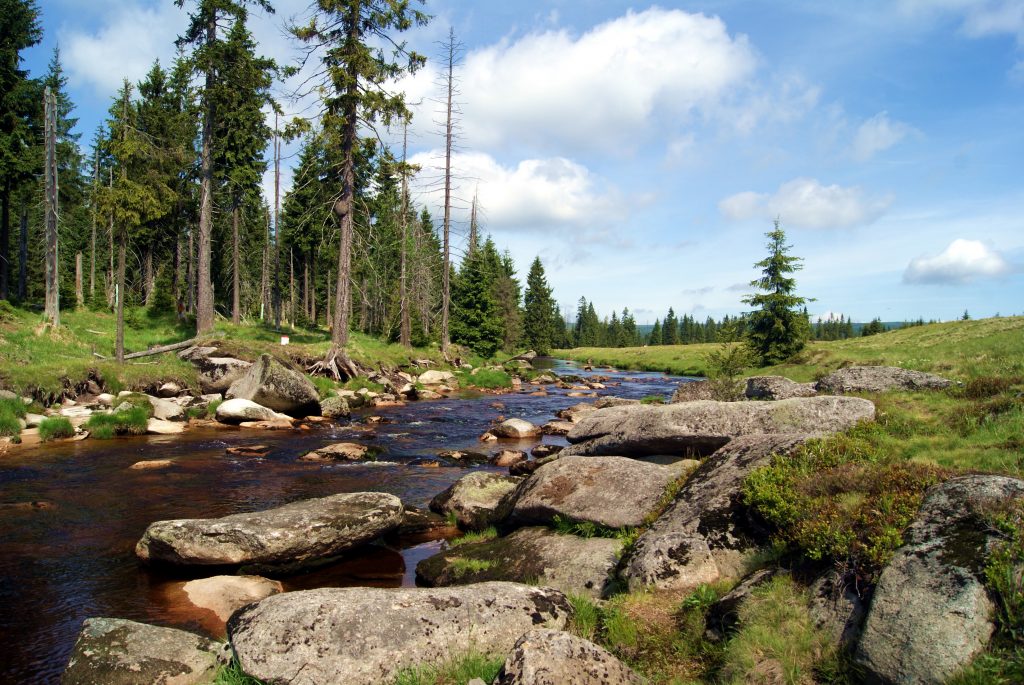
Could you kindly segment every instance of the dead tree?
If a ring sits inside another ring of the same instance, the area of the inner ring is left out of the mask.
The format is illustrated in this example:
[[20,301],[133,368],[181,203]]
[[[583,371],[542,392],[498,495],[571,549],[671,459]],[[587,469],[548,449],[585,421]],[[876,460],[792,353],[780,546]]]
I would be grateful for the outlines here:
[[50,88],[46,87],[44,92],[45,128],[45,210],[46,244],[45,317],[54,327],[60,326],[58,262],[58,185],[56,151],[56,100]]

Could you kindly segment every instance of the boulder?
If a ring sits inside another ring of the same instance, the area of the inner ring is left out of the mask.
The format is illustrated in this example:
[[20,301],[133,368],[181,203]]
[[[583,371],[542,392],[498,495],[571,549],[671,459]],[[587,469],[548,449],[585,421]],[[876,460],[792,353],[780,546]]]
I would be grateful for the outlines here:
[[563,629],[572,614],[567,598],[557,590],[496,582],[453,588],[331,588],[285,593],[268,598],[234,613],[228,624],[229,639],[244,672],[263,681],[305,685],[340,682],[349,685],[374,685],[393,682],[400,671],[410,667],[444,662],[453,655],[473,650],[489,654],[510,652],[519,637],[537,625]]
[[110,393],[101,393],[95,397],[97,404],[107,407],[112,407],[115,400],[117,399],[116,396]]
[[24,419],[26,428],[37,428],[47,417],[38,414],[30,413],[26,413]]
[[237,610],[251,603],[285,591],[280,581],[272,580],[258,576],[244,575],[222,575],[185,582],[182,588],[192,605],[198,608],[211,610],[222,621],[226,621]]
[[425,386],[439,386],[449,384],[456,382],[455,376],[451,372],[435,370],[428,370],[418,376],[418,381]]
[[501,499],[518,485],[522,479],[490,472],[478,471],[466,475],[431,500],[429,509],[443,515],[453,513],[460,527],[466,529],[475,530],[484,529],[496,521],[495,516]]
[[546,527],[531,527],[518,530],[506,537],[475,543],[458,544],[420,562],[416,568],[417,584],[429,587],[459,585],[499,580],[523,582],[553,587],[568,593],[578,593],[600,598],[608,588],[609,581],[615,569],[622,544],[619,540],[599,537],[587,538],[559,534]]
[[538,436],[541,432],[540,428],[528,421],[517,418],[506,419],[488,431],[499,438],[514,439],[523,439],[532,438]]
[[445,450],[438,453],[439,458],[447,459],[466,464],[473,463],[488,462],[488,455],[484,452],[472,450]]
[[157,396],[160,398],[168,398],[175,397],[181,394],[183,391],[182,387],[176,383],[172,382],[168,382],[161,384],[157,390]]
[[503,665],[494,685],[561,685],[567,683],[576,683],[582,685],[642,685],[647,681],[603,648],[589,641],[566,632],[541,628],[537,628],[523,635],[517,642]]
[[156,418],[150,418],[147,422],[146,433],[156,435],[171,435],[183,433],[185,429],[185,425],[179,421],[169,421]]
[[434,533],[440,531],[451,532],[452,527],[445,518],[436,513],[407,505],[404,510],[402,523],[393,531],[392,535],[400,536],[414,536]]
[[574,423],[578,423],[582,418],[597,409],[593,404],[584,402],[572,406],[566,409],[556,412],[556,416]]
[[531,456],[535,459],[540,459],[559,453],[565,448],[560,445],[549,444],[544,444],[536,445],[531,451]]
[[290,419],[290,417],[276,412],[269,408],[246,399],[237,398],[223,401],[216,409],[216,419],[223,423],[235,424],[253,421],[269,421],[277,419]]
[[245,429],[266,430],[288,430],[294,428],[293,419],[285,415],[279,415],[279,417],[268,420],[252,421],[242,421],[238,426]]
[[566,437],[572,445],[565,450],[564,454],[638,456],[660,454],[708,453],[725,445],[733,437],[750,434],[800,434],[822,436],[847,429],[861,421],[873,419],[876,411],[872,402],[860,398],[821,396],[808,398],[796,398],[769,403],[697,401],[674,404],[629,406],[602,409],[587,415]]
[[133,470],[158,470],[168,468],[174,465],[174,460],[170,459],[155,459],[151,460],[144,460],[133,463],[129,468]]
[[368,446],[349,442],[342,442],[325,446],[309,452],[299,459],[307,461],[360,461],[367,458],[371,451]]
[[249,369],[244,376],[232,383],[225,396],[229,399],[236,398],[247,399],[276,411],[296,417],[319,414],[320,409],[319,396],[315,387],[303,374],[286,367],[268,354],[263,354]]
[[[611,396],[608,396],[597,399],[593,404],[594,408],[601,409],[611,407],[634,405],[642,404],[639,399],[630,399]],[[591,384],[592,386],[597,384]]]
[[656,507],[667,486],[676,476],[668,467],[621,457],[592,457],[562,456],[558,459],[540,467],[516,489],[502,508],[509,511],[504,523],[516,526],[550,524],[555,516],[615,528],[641,526],[646,515]]
[[815,387],[819,392],[835,394],[855,392],[884,392],[892,390],[934,390],[946,388],[952,385],[953,381],[933,374],[896,367],[872,366],[852,366],[840,369],[819,380]]
[[232,446],[225,449],[226,454],[237,456],[250,457],[264,457],[270,452],[271,447],[267,445],[243,445],[239,446]]
[[348,401],[343,397],[337,396],[333,396],[320,400],[320,415],[329,418],[348,418],[351,414],[351,410]]
[[898,549],[883,571],[875,588],[855,659],[872,680],[913,685],[944,683],[985,650],[995,627],[993,622],[995,607],[985,584],[986,555],[996,538],[994,529],[985,522],[985,514],[1010,500],[1024,498],[1024,481],[1002,476],[972,475],[957,477],[930,489],[914,521],[904,532],[904,545]]
[[670,403],[679,403],[703,400],[715,400],[717,399],[713,384],[707,380],[694,380],[692,381],[685,381],[679,384],[670,399]]
[[781,376],[755,376],[746,379],[746,384],[744,394],[747,399],[760,400],[780,400],[798,397],[811,397],[817,394],[815,383],[799,383]]
[[189,632],[113,618],[87,618],[77,640],[68,665],[61,678],[62,685],[142,685],[189,685],[212,682],[215,673],[228,655],[221,644]]
[[572,429],[574,425],[572,422],[564,420],[556,420],[544,424],[541,428],[541,432],[546,435],[567,435]]
[[225,393],[233,383],[242,378],[252,366],[251,362],[241,360],[230,357],[217,357],[195,356],[189,359],[197,369],[200,388],[204,394]]
[[215,519],[184,519],[161,521],[150,524],[135,548],[136,555],[145,562],[185,566],[229,566],[250,565],[288,571],[329,561],[347,550],[375,539],[401,524],[403,507],[397,496],[381,493],[349,493],[299,501],[269,510],[231,515]]
[[668,509],[641,535],[624,565],[622,575],[634,589],[651,585],[665,589],[687,589],[723,578],[735,578],[741,575],[745,563],[765,540],[764,532],[752,527],[741,499],[742,483],[753,470],[768,464],[773,454],[788,455],[810,437],[805,435],[751,435],[737,438],[710,456],[689,477]]
[[809,607],[810,615],[817,628],[825,632],[831,639],[834,644],[845,650],[849,650],[855,644],[860,636],[866,610],[865,604],[852,585],[835,572],[828,572],[813,583],[810,588],[811,597]]
[[488,461],[495,466],[505,468],[513,466],[515,464],[526,461],[528,458],[525,452],[517,450],[501,450],[492,456]]

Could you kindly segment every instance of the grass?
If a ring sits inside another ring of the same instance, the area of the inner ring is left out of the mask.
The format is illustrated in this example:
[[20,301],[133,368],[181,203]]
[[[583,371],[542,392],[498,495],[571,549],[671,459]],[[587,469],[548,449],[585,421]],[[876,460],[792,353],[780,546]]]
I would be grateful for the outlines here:
[[26,408],[22,401],[18,398],[0,398],[0,436],[15,436],[19,434],[22,429],[20,421],[26,414]]
[[647,395],[640,399],[641,404],[666,404],[666,398],[662,395],[651,394],[653,395]]
[[60,439],[72,437],[75,432],[70,420],[65,417],[47,417],[39,424],[38,429],[41,441],[45,442],[56,439]]
[[464,387],[470,386],[487,389],[500,389],[512,387],[512,378],[510,374],[503,370],[484,368],[478,368],[473,373],[462,370],[455,372],[460,384]]
[[584,538],[593,538],[597,537],[617,539],[626,543],[631,543],[638,537],[638,533],[633,527],[613,528],[587,521],[578,521],[571,518],[556,514],[552,519],[551,526],[558,534],[571,535]]
[[263,681],[248,675],[243,672],[237,660],[233,659],[230,664],[221,667],[215,675],[212,685],[264,685]]
[[91,415],[85,425],[92,438],[103,439],[109,439],[117,435],[140,435],[145,434],[147,426],[152,410],[139,406],[133,406],[129,408],[109,413],[95,413]]
[[494,681],[505,662],[505,655],[490,655],[475,651],[471,651],[439,664],[415,666],[402,669],[393,681],[394,685],[463,685],[476,677],[489,684]]
[[459,578],[465,575],[483,572],[489,570],[494,567],[496,562],[482,559],[470,559],[458,557],[450,558],[448,563],[455,577]]
[[[473,531],[467,532],[459,537],[448,540],[449,549],[463,545],[484,542],[498,538],[498,533],[494,525],[479,531]],[[453,519],[449,521],[451,526],[457,525],[457,518],[454,517],[454,512],[449,512]]]

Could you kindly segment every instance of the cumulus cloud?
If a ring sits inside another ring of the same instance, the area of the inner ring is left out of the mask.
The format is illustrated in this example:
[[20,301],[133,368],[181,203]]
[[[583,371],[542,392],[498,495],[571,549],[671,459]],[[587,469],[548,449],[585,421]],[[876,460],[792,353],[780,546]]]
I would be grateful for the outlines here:
[[[486,218],[486,228],[523,231],[551,229],[555,227],[576,229],[576,235],[602,242],[613,239],[612,224],[623,219],[627,212],[627,204],[619,191],[581,164],[562,157],[523,160],[507,167],[486,153],[473,152],[453,155],[453,166],[458,172],[453,191],[455,196],[465,201],[476,193]],[[414,155],[409,162],[422,166],[423,170],[417,181],[417,187],[428,202],[440,202],[439,193],[433,190],[432,178],[436,178],[439,153],[435,151]]]
[[[508,143],[544,144],[554,141],[577,147],[629,145],[656,120],[677,120],[693,112],[708,112],[753,76],[759,60],[745,35],[731,36],[720,18],[652,7],[641,12],[633,12],[601,24],[577,37],[564,29],[537,31],[468,52],[459,75],[461,92],[465,94],[462,119],[467,146],[491,147]],[[436,79],[438,66],[432,64],[402,85],[413,102]],[[433,118],[429,103],[418,117],[421,122]]]
[[1008,274],[1011,270],[1011,266],[998,252],[978,240],[956,239],[940,254],[933,256],[923,256],[913,259],[908,265],[903,275],[904,283],[954,285],[967,283],[980,279],[999,277]]
[[753,218],[770,219],[779,217],[784,225],[815,229],[844,228],[871,223],[879,218],[891,204],[892,197],[869,197],[859,186],[843,187],[836,184],[825,186],[815,179],[807,178],[797,178],[781,185],[776,193],[768,194],[749,191],[738,193],[719,201],[719,208],[722,214],[731,220],[744,220]]
[[890,119],[885,110],[861,123],[855,135],[851,148],[851,155],[858,161],[866,161],[876,154],[894,146],[906,137],[913,129],[905,123]]

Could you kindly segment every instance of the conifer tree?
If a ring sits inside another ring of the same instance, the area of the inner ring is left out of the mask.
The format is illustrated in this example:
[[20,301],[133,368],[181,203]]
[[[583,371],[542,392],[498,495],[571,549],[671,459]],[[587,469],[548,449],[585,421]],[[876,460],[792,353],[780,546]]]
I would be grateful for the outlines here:
[[485,358],[491,358],[502,343],[502,324],[492,290],[491,280],[483,250],[476,249],[466,256],[452,285],[452,313],[451,330],[453,342],[467,346],[477,354]]
[[558,330],[562,325],[556,303],[552,296],[552,291],[547,282],[542,262],[538,256],[532,262],[527,278],[524,306],[523,322],[524,340],[527,347],[542,355],[548,354],[559,337]]
[[754,265],[762,271],[762,276],[749,284],[762,292],[744,297],[743,302],[757,308],[750,313],[747,331],[747,344],[763,365],[775,364],[791,357],[803,348],[810,334],[810,326],[807,318],[800,310],[808,300],[795,294],[796,280],[788,275],[802,268],[800,263],[802,259],[788,254],[790,247],[786,242],[786,236],[777,218],[773,230],[766,233],[769,256]]
[[678,343],[678,336],[679,332],[678,321],[673,309],[670,307],[666,316],[662,324],[662,345],[674,345]]
[[660,320],[656,319],[649,336],[648,344],[652,346],[661,345],[663,338],[662,328]]

